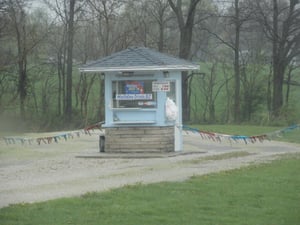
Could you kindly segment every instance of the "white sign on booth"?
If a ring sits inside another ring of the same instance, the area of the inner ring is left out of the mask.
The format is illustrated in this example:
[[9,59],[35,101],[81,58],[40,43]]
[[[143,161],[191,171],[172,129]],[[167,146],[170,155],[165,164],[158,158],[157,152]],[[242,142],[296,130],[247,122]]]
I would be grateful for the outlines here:
[[163,91],[164,92],[169,92],[170,90],[170,82],[168,81],[153,81],[152,84],[152,91],[155,92]]

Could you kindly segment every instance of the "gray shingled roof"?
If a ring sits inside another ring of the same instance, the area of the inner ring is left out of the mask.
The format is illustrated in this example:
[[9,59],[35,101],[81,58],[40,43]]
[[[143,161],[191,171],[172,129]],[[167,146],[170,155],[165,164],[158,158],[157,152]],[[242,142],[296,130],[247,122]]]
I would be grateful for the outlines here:
[[86,72],[96,72],[119,71],[133,71],[166,70],[171,71],[169,70],[186,71],[191,70],[195,70],[199,69],[199,66],[191,62],[158,52],[148,48],[142,47],[132,47],[95,61],[86,64],[81,67],[79,71]]

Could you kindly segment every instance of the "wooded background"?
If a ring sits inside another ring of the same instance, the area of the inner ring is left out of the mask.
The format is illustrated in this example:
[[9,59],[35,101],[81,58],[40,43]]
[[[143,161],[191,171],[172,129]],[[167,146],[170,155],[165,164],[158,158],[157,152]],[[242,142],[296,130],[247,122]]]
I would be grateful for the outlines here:
[[249,123],[275,125],[299,122],[300,118],[300,69],[300,0],[120,0],[0,0],[0,119],[1,125],[14,121],[16,126],[34,130],[78,127],[104,120],[103,80],[99,74],[80,74],[78,70],[79,66],[91,60],[95,60],[132,46],[143,46],[199,63],[201,70],[194,74],[183,73],[183,118],[186,123]]

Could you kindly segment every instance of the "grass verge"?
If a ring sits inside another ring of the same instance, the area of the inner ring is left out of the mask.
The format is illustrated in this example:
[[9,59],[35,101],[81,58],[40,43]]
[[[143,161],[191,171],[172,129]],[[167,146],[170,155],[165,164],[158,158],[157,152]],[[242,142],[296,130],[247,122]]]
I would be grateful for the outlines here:
[[[203,131],[208,131],[212,132],[228,134],[233,135],[239,135],[252,136],[271,133],[282,129],[286,127],[274,127],[266,126],[244,125],[193,125],[190,127],[193,127]],[[295,129],[289,132],[283,133],[276,137],[274,137],[274,140],[279,141],[289,142],[296,143],[300,143],[300,129]]]
[[281,225],[300,224],[300,178],[299,174],[300,168],[300,154],[295,154],[268,164],[258,165],[232,171],[228,171],[210,175],[193,178],[185,182],[175,182],[146,185],[139,184],[109,191],[104,193],[89,193],[77,198],[68,198],[55,200],[42,203],[32,204],[15,205],[0,209],[0,224],[105,224],[182,224],[220,224],[224,225],[271,224]]

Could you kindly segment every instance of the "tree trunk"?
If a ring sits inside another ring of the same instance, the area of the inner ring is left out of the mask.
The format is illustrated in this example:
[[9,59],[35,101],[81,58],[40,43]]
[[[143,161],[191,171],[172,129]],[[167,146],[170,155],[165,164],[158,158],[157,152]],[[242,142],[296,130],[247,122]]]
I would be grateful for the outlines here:
[[290,67],[289,68],[287,78],[287,87],[285,99],[286,105],[288,105],[289,101],[290,89],[291,83],[290,85],[291,81],[292,71],[293,70],[292,66]]
[[73,49],[74,29],[74,18],[75,0],[70,0],[68,27],[68,31],[67,50],[67,67],[66,88],[66,100],[65,115],[65,119],[67,123],[70,123],[72,119],[72,77],[73,57]]
[[234,56],[235,54],[234,61],[234,76],[235,84],[234,89],[235,87],[234,96],[234,111],[233,109],[234,117],[234,121],[235,123],[239,123],[240,121],[240,61],[239,57],[240,45],[240,27],[239,8],[239,0],[235,0],[235,41],[234,46],[235,44],[234,51]]
[[278,20],[278,13],[279,15],[278,9],[278,5],[277,0],[273,0],[273,32],[274,32],[272,45],[273,63],[273,89],[272,110],[272,116],[277,117],[279,116],[281,107],[283,103],[282,88],[282,84],[281,79],[283,82],[283,73],[282,75],[280,69],[279,48],[279,41]]
[[268,116],[268,120],[271,114],[272,108],[272,92],[271,94],[272,87],[271,89],[272,85],[272,77],[273,71],[272,73],[273,67],[274,66],[270,66],[270,71],[268,75],[267,93],[266,99],[267,101]]
[[[179,57],[185,59],[189,59],[192,40],[192,35],[193,23],[190,24],[180,28],[180,42]],[[188,73],[186,72],[182,72],[182,118],[183,122],[187,122],[190,121],[190,100],[189,95],[190,97],[188,85],[189,87],[189,81]]]
[[[28,84],[27,77],[27,63],[26,42],[26,29],[25,18],[25,14],[24,10],[20,8],[18,12],[13,12],[14,23],[16,34],[17,39],[18,61],[18,76],[19,74],[18,83],[18,89],[20,100],[20,118],[23,120],[27,119],[26,118],[25,102],[27,95],[27,82]],[[20,15],[16,14],[20,13]],[[19,20],[18,16],[20,16]]]
[[[192,42],[192,35],[194,24],[194,19],[195,15],[196,7],[200,0],[190,0],[190,1],[186,18],[186,21],[184,21],[184,17],[182,11],[182,4],[181,0],[177,0],[176,6],[172,0],[168,0],[171,7],[176,15],[180,31],[179,55],[180,58],[186,59],[190,59],[190,53]],[[190,121],[190,102],[188,90],[188,73],[183,71],[182,76],[182,102],[183,122],[187,122]]]
[[161,17],[161,21],[159,25],[159,35],[158,48],[159,52],[163,52],[164,50],[164,25],[162,20],[164,19],[162,18]]
[[26,65],[26,61],[21,60],[21,62],[19,62],[19,87],[20,105],[20,116],[22,120],[25,120],[26,118],[25,102],[27,94],[27,78]]
[[280,111],[283,105],[283,88],[284,70],[285,70],[283,65],[280,63],[278,63],[278,64],[274,66],[273,77],[273,102],[272,100],[273,106],[272,113],[275,118],[280,116]]
[[61,106],[63,105],[61,104],[64,99],[63,100],[64,92],[63,93],[64,85],[64,81],[63,83],[64,75],[64,69],[63,65],[64,63],[62,57],[62,53],[60,49],[57,54],[57,66],[58,84],[58,89],[57,106],[57,115],[60,116],[61,116],[62,112],[63,112],[62,107],[63,109],[65,108]]

